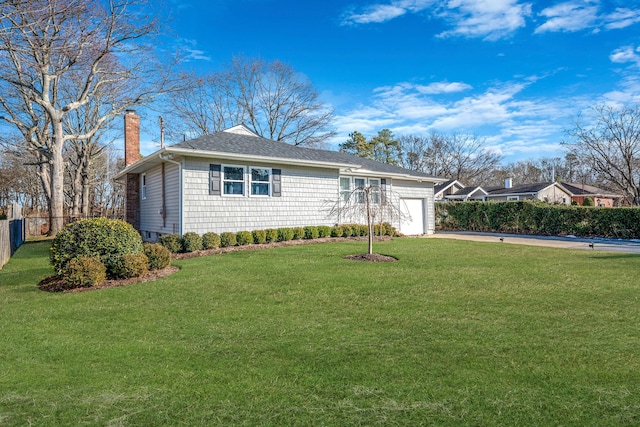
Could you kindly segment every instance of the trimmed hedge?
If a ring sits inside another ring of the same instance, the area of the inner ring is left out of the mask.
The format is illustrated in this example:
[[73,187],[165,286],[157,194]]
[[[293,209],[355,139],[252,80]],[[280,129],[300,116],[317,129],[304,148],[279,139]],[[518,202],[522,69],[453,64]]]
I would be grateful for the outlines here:
[[115,277],[124,279],[138,277],[148,272],[149,261],[147,257],[144,253],[138,253],[134,254],[126,254],[122,255],[114,267],[113,273]]
[[294,230],[291,228],[282,228],[278,229],[278,241],[283,242],[292,240],[295,234]]
[[327,237],[331,237],[331,227],[327,226],[318,226],[319,237],[322,238]]
[[305,233],[304,238],[305,239],[317,239],[319,236],[318,227],[316,226],[307,226],[303,228]]
[[66,264],[64,273],[63,275],[65,284],[70,288],[90,287],[103,282],[106,278],[106,268],[100,260],[94,257],[82,257],[71,260]]
[[236,241],[238,245],[242,246],[252,244],[254,241],[253,235],[251,232],[247,231],[241,231],[237,233],[236,234]]
[[149,270],[157,270],[162,269],[166,267],[170,264],[171,260],[171,252],[165,247],[159,244],[155,243],[144,243],[144,253],[148,259],[148,266]]
[[236,234],[231,232],[224,232],[220,234],[221,244],[220,242],[220,247],[223,247],[236,246],[237,244]]
[[252,232],[253,236],[253,240],[255,244],[262,244],[266,243],[266,231],[264,230],[255,230]]
[[516,201],[512,202],[457,202],[436,204],[436,225],[441,230],[457,230],[549,235],[572,235],[589,237],[594,236],[613,238],[635,239],[640,238],[640,208],[598,208],[578,206],[552,205],[536,201]]
[[295,227],[293,228],[294,232],[293,240],[298,240],[303,239],[305,234],[304,232],[304,228],[302,227]]
[[129,224],[121,220],[103,218],[85,219],[68,224],[54,237],[50,251],[50,261],[57,273],[62,275],[68,262],[74,259],[82,257],[94,257],[98,259],[105,265],[108,275],[112,274],[114,266],[121,256],[125,254],[140,253],[144,250],[141,235]]
[[266,234],[266,242],[269,243],[274,243],[278,241],[278,230],[276,229],[267,229],[265,230]]
[[166,234],[168,235],[163,235],[158,238],[158,243],[165,247],[172,253],[180,253],[183,249],[181,236],[177,234]]
[[201,236],[194,232],[188,232],[183,235],[181,240],[182,250],[187,253],[198,251],[203,249],[203,244]]
[[204,234],[203,233],[202,240],[203,249],[216,249],[220,247],[221,241],[220,236],[216,233],[212,232],[208,232]]

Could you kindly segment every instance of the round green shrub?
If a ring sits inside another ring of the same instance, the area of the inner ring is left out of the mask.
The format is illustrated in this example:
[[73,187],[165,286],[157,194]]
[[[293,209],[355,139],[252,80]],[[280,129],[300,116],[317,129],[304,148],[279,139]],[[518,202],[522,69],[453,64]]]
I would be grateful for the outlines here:
[[342,228],[343,232],[342,237],[351,237],[352,233],[352,226],[350,225],[343,225]]
[[307,239],[314,239],[318,238],[319,234],[317,226],[307,226],[305,227],[304,228],[305,234],[304,238]]
[[66,265],[63,274],[63,278],[66,285],[70,288],[90,287],[100,283],[106,279],[106,267],[100,260],[94,257],[81,257],[70,260]]
[[318,226],[319,237],[322,238],[331,236],[331,227],[327,226]]
[[220,237],[217,233],[211,232],[206,232],[202,237],[202,243],[203,249],[216,249],[220,247],[221,241]]
[[278,230],[276,229],[267,229],[266,232],[266,242],[269,243],[274,243],[278,241]]
[[253,239],[253,235],[251,232],[247,231],[241,231],[237,233],[236,234],[236,240],[237,244],[242,246],[252,244],[254,240]]
[[115,266],[113,274],[115,277],[123,279],[138,277],[148,272],[149,261],[147,257],[144,253],[139,253],[135,254],[125,254],[121,256]]
[[293,228],[294,232],[293,240],[299,240],[304,238],[304,228],[302,227],[297,227]]
[[389,223],[388,222],[384,222],[383,224],[382,222],[382,231],[384,235],[389,236],[397,236],[398,234],[397,230]]
[[148,259],[148,266],[149,270],[157,270],[162,269],[166,267],[170,264],[171,260],[171,252],[165,247],[159,244],[155,243],[144,243],[144,253]]
[[220,247],[223,247],[236,246],[237,242],[236,238],[236,234],[231,232],[224,232],[220,234],[221,244],[220,242]]
[[281,228],[279,229],[278,230],[278,241],[284,242],[285,241],[289,241],[293,239],[294,235],[295,234],[293,229],[291,228]]
[[166,234],[168,235],[163,235],[158,238],[158,243],[165,247],[172,253],[179,253],[183,251],[182,243],[180,235],[176,234]]
[[264,230],[255,230],[252,232],[253,236],[253,240],[255,244],[262,244],[266,243],[266,231]]
[[589,207],[594,206],[594,202],[592,198],[590,197],[586,197],[583,199],[583,203],[582,206],[585,206]]
[[124,221],[104,218],[96,218],[94,219],[84,219],[69,224],[58,233],[53,240],[50,251],[50,261],[57,273],[62,274],[68,262],[75,258],[86,257],[94,257],[98,259],[106,266],[108,276],[112,272],[114,264],[124,254],[142,253],[143,245],[140,234],[131,225]]
[[202,237],[198,234],[194,232],[188,232],[183,235],[181,239],[181,243],[183,251],[188,253],[197,251],[202,250],[203,246]]
[[331,237],[342,237],[343,233],[343,229],[342,226],[335,226],[331,228]]

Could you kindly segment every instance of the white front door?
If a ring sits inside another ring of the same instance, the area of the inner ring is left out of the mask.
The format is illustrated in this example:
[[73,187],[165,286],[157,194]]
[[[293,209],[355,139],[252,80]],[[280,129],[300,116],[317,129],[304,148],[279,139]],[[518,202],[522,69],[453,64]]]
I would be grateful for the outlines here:
[[400,230],[404,235],[415,235],[424,234],[424,218],[423,199],[401,199],[401,209],[403,214],[401,219]]

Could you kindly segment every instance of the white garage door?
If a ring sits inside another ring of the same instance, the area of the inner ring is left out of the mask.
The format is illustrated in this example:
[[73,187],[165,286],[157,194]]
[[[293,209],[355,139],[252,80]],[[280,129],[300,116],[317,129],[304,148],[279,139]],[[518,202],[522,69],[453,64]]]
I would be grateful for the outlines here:
[[424,199],[401,199],[401,206],[403,214],[403,217],[401,221],[400,230],[404,235],[411,235],[424,234],[423,200]]

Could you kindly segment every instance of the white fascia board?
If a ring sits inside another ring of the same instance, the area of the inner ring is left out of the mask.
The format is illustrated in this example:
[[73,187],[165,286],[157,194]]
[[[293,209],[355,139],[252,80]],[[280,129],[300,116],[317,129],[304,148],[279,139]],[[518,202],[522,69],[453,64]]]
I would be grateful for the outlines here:
[[158,163],[162,160],[161,156],[166,149],[166,148],[158,151],[148,156],[144,157],[136,162],[126,167],[120,172],[114,176],[114,180],[119,180],[127,174],[130,173],[140,173],[135,171],[148,164]]
[[360,166],[351,164],[328,162],[322,162],[311,160],[290,159],[278,157],[273,157],[249,155],[224,152],[175,149],[168,147],[166,152],[184,156],[206,158],[215,158],[227,160],[232,160],[252,162],[271,162],[281,164],[303,166],[314,166],[328,168],[352,168]]
[[348,168],[340,170],[341,175],[347,176],[381,178],[385,178],[423,182],[427,182],[435,184],[448,181],[447,179],[434,177],[422,177],[408,174],[392,173],[359,169],[352,166]]

